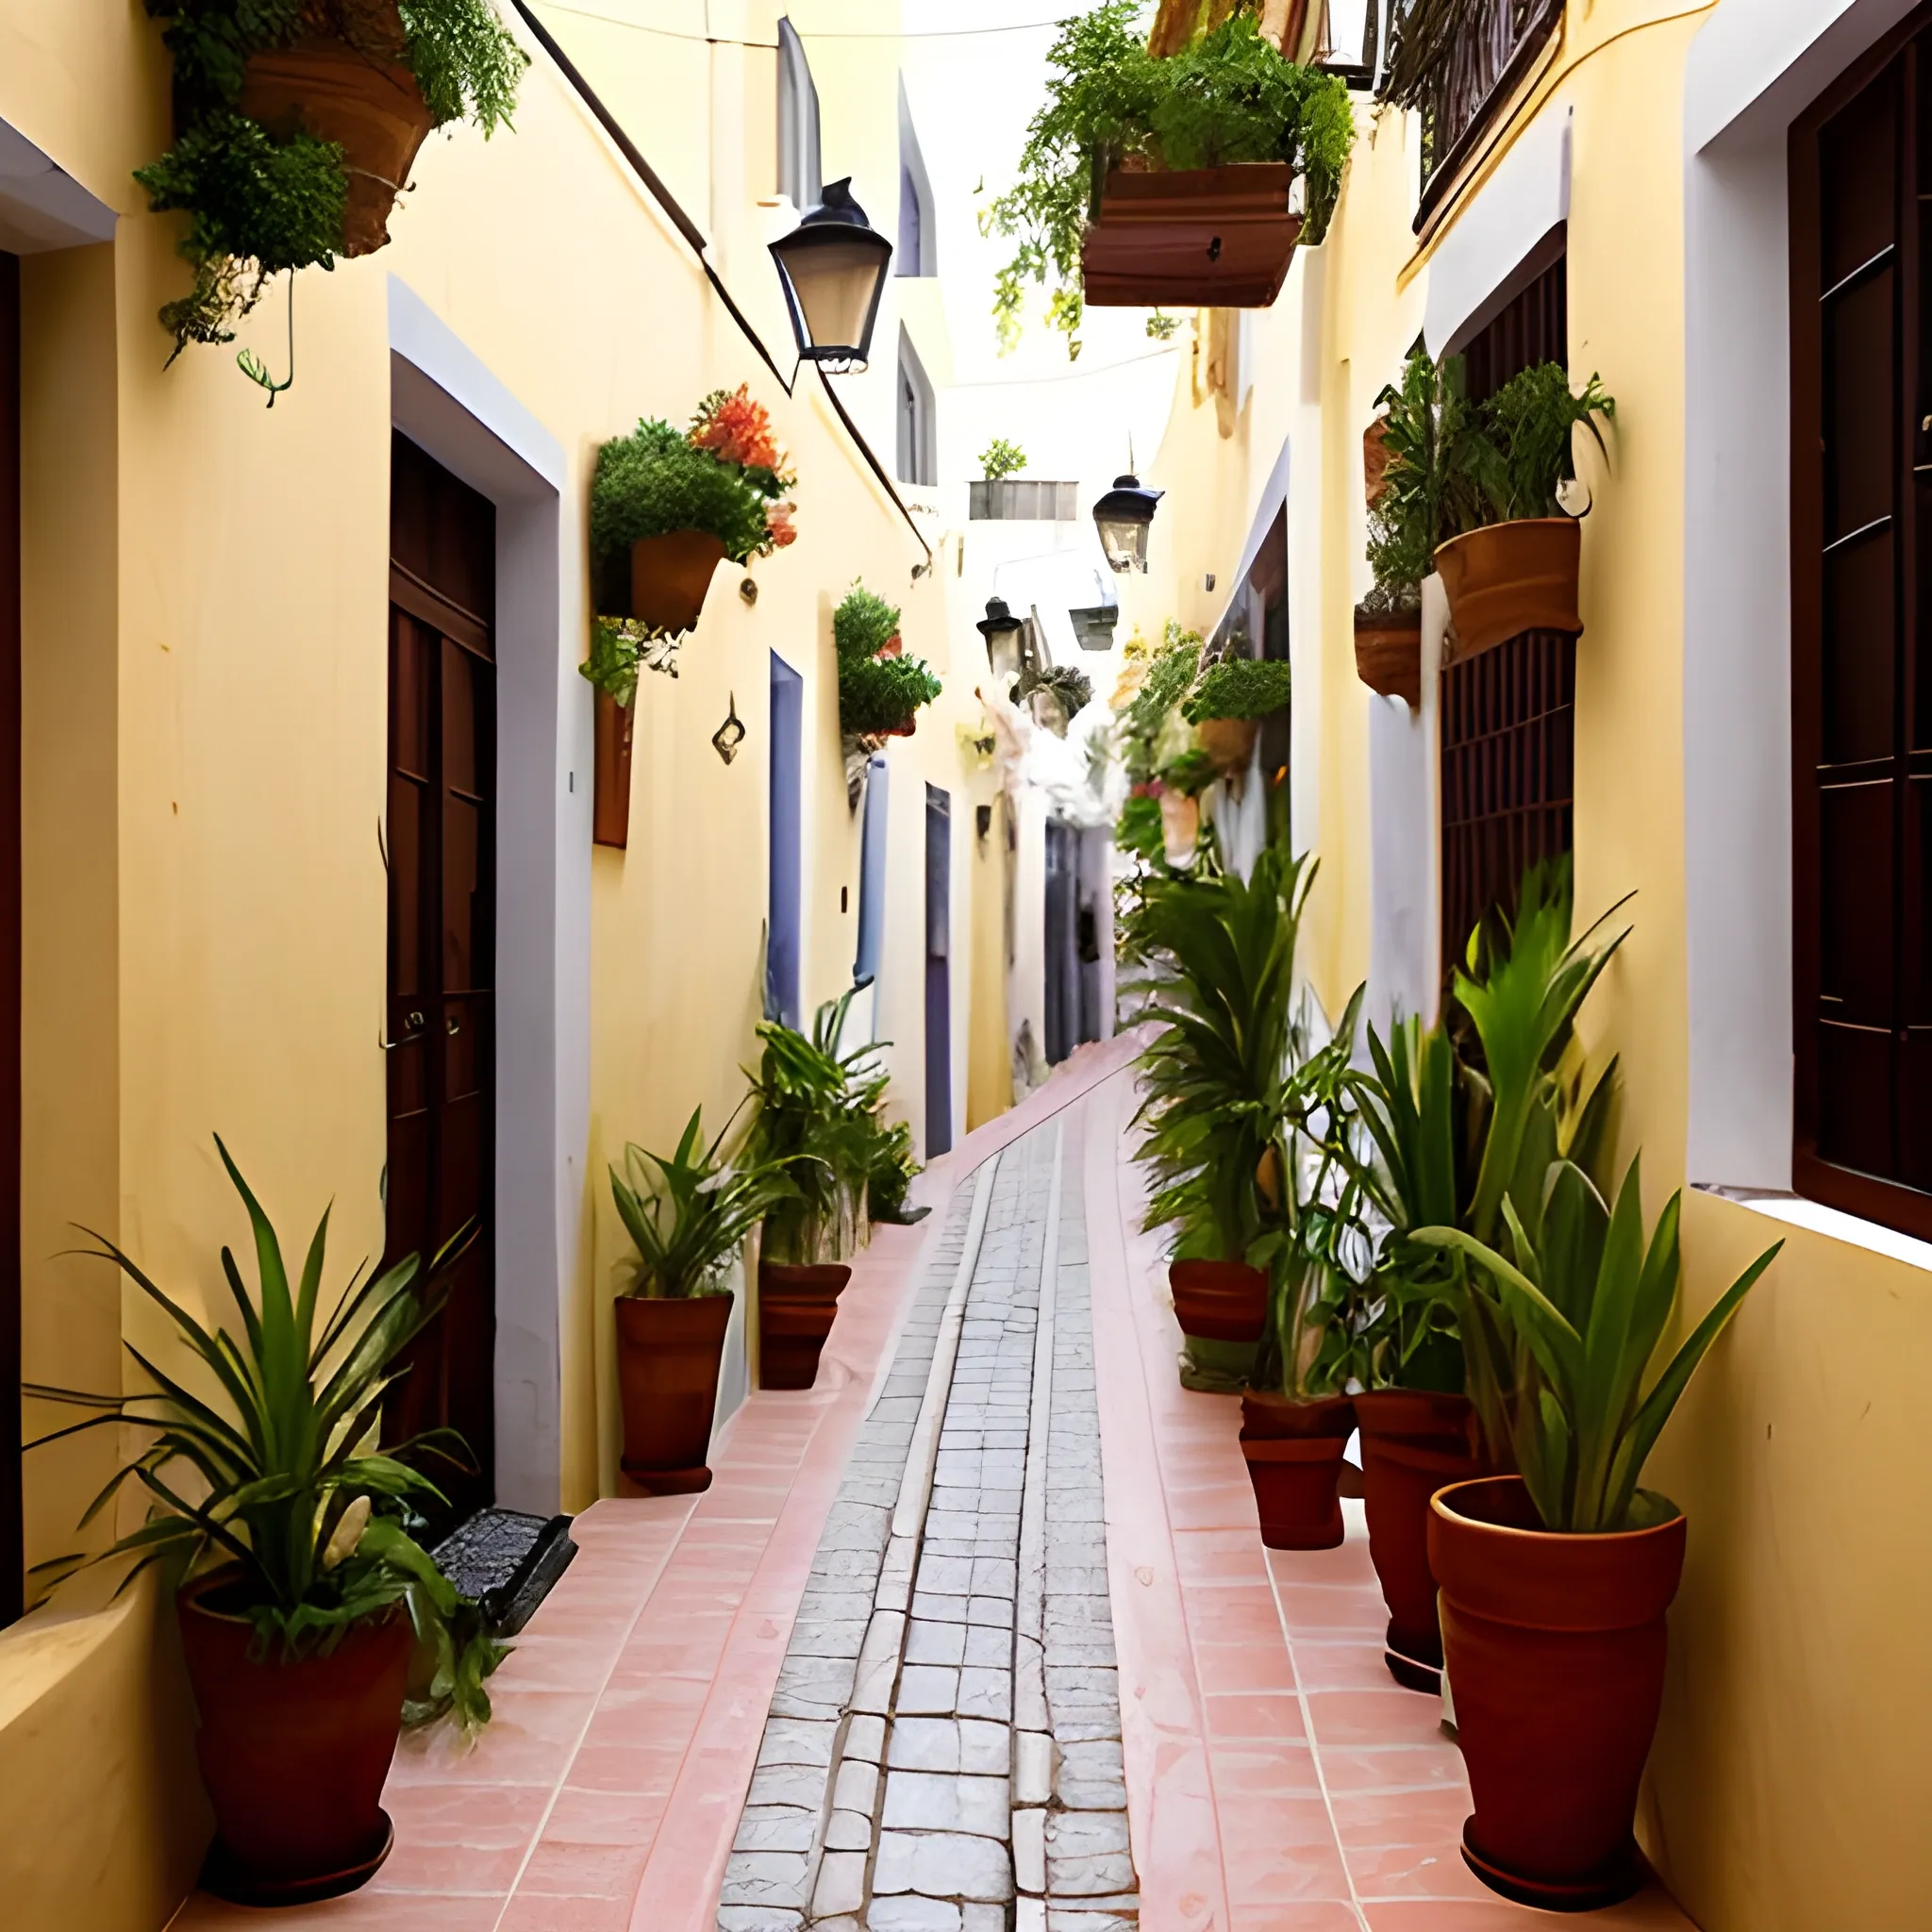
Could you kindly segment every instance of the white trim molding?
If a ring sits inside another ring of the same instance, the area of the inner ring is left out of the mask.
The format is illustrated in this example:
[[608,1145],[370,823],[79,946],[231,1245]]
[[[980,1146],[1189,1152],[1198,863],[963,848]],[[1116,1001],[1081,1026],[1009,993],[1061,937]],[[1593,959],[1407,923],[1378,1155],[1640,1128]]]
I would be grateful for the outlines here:
[[559,1507],[561,1477],[561,1321],[575,1278],[590,1110],[590,920],[592,706],[571,648],[584,629],[582,570],[562,564],[584,555],[585,532],[561,444],[414,291],[391,275],[388,285],[393,426],[497,506],[498,853],[495,1208],[495,1362],[496,1492],[499,1503],[548,1515]]

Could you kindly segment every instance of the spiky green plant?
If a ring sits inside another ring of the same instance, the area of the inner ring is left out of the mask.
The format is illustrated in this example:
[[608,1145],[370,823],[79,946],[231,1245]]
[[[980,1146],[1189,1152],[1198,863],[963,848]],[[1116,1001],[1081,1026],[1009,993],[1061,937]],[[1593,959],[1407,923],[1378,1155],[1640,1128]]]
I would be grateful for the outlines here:
[[724,1145],[733,1123],[708,1145],[703,1139],[701,1109],[694,1109],[675,1153],[667,1159],[630,1142],[625,1146],[624,1170],[609,1169],[614,1202],[640,1257],[639,1274],[627,1292],[647,1298],[680,1298],[723,1291],[720,1279],[755,1226],[794,1189],[781,1163],[758,1160],[740,1167],[725,1158]]
[[161,1310],[209,1392],[205,1397],[130,1343],[127,1352],[155,1387],[151,1392],[94,1400],[99,1413],[42,1441],[108,1424],[156,1432],[114,1474],[81,1519],[85,1527],[133,1480],[151,1497],[149,1519],[95,1557],[60,1559],[59,1573],[111,1558],[133,1557],[120,1589],[151,1564],[165,1560],[184,1576],[226,1571],[219,1606],[252,1622],[258,1645],[291,1657],[329,1649],[353,1626],[404,1606],[435,1661],[428,1697],[408,1714],[416,1721],[450,1710],[466,1728],[488,1721],[491,1702],[483,1684],[504,1652],[485,1633],[475,1606],[458,1597],[411,1534],[413,1503],[442,1501],[441,1491],[411,1461],[431,1453],[455,1461],[468,1454],[455,1432],[437,1429],[384,1450],[375,1444],[384,1397],[405,1373],[408,1347],[442,1307],[446,1278],[475,1233],[468,1226],[437,1253],[425,1272],[414,1254],[365,1280],[353,1279],[327,1315],[321,1305],[329,1214],[325,1210],[292,1287],[275,1230],[218,1137],[221,1158],[248,1212],[258,1268],[253,1295],[226,1245],[219,1256],[241,1331],[201,1322],[116,1244],[97,1235],[94,1254],[110,1260]]
[[1565,365],[1552,360],[1520,372],[1491,398],[1484,409],[1485,426],[1500,456],[1491,494],[1496,516],[1502,519],[1548,518],[1565,513],[1558,488],[1574,479],[1574,430],[1580,426],[1589,430],[1600,452],[1607,454],[1598,419],[1614,420],[1616,404],[1593,373],[1581,392],[1573,392]]
[[1672,1195],[1646,1246],[1643,1231],[1639,1162],[1633,1158],[1612,1211],[1588,1175],[1572,1161],[1553,1162],[1540,1200],[1540,1233],[1533,1235],[1510,1198],[1502,1204],[1513,1261],[1461,1228],[1444,1225],[1415,1230],[1415,1241],[1454,1254],[1470,1265],[1472,1294],[1513,1341],[1524,1366],[1524,1398],[1513,1407],[1509,1447],[1543,1524],[1553,1532],[1601,1533],[1644,1526],[1678,1513],[1669,1500],[1637,1488],[1644,1463],[1697,1366],[1783,1245],[1775,1242],[1733,1282],[1649,1385],[1644,1384],[1677,1301],[1681,1266],[1677,1241],[1681,1195]]

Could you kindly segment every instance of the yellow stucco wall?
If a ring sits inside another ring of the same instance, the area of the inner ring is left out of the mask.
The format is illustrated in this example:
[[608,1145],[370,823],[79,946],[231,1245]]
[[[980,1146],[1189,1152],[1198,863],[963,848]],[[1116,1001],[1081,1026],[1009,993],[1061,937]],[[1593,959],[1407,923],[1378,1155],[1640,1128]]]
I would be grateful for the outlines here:
[[[25,1334],[29,1379],[92,1390],[122,1386],[121,1340],[164,1346],[158,1321],[96,1263],[61,1256],[78,1221],[122,1242],[189,1302],[215,1307],[218,1246],[242,1231],[209,1137],[221,1130],[286,1236],[304,1236],[332,1197],[334,1279],[380,1248],[386,891],[377,830],[385,803],[391,277],[408,285],[564,451],[564,609],[583,607],[582,514],[597,444],[650,413],[683,421],[708,389],[749,381],[799,467],[799,543],[755,567],[755,607],[723,570],[677,677],[642,679],[629,851],[588,854],[589,921],[574,941],[589,989],[589,1116],[567,1123],[577,1258],[559,1291],[563,1507],[580,1507],[612,1483],[617,1427],[606,1304],[626,1271],[604,1170],[626,1139],[667,1148],[694,1105],[722,1125],[754,1054],[766,888],[769,653],[805,676],[804,1010],[849,983],[858,913],[859,823],[846,806],[829,614],[855,577],[904,606],[906,647],[947,670],[954,614],[920,544],[808,375],[789,400],[712,295],[689,250],[541,55],[524,85],[513,133],[430,139],[382,254],[298,280],[295,385],[269,409],[222,350],[193,350],[170,369],[155,308],[184,286],[175,219],[150,216],[128,172],[166,142],[168,77],[158,25],[121,0],[0,0],[0,115],[123,217],[111,243],[28,258],[25,275]],[[178,1898],[203,1842],[176,1661],[150,1591],[101,1610],[83,1590],[0,1637],[0,1788],[33,1797],[5,1840],[52,1901],[26,1923],[151,1932]],[[627,36],[560,16],[552,24],[699,221],[748,313],[787,367],[787,333],[764,242],[791,217],[772,205],[771,55]],[[961,761],[953,727],[979,716],[969,677],[889,749],[894,796],[885,978],[898,1032],[891,1107],[923,1124],[924,784],[953,793],[957,1090],[964,1097],[974,883],[972,805],[991,789]],[[897,178],[891,6],[876,6],[881,39],[812,47],[823,96],[878,95],[878,111],[827,122],[825,171]],[[29,1560],[72,1547],[78,1510],[113,1464],[105,1431],[28,1461]],[[844,391],[891,465],[891,334],[882,363]],[[278,287],[240,339],[281,370],[288,298]],[[590,712],[575,625],[558,641],[567,704]],[[733,700],[750,736],[728,768],[709,741]],[[755,5],[720,31],[769,41],[776,8]],[[73,1415],[32,1404],[36,1430]]]
[[[1924,1270],[1698,1191],[1686,1202],[1684,1328],[1774,1239],[1788,1244],[1678,1409],[1648,1473],[1690,1516],[1690,1562],[1672,1623],[1671,1682],[1639,1824],[1647,1851],[1706,1932],[1812,1932],[1825,1926],[1932,1923],[1932,1844],[1924,1830],[1932,1765],[1922,1746],[1932,1706],[1919,1657],[1932,1478],[1921,1440],[1920,1367],[1932,1349],[1932,1278]],[[1529,98],[1536,115],[1574,114],[1568,273],[1572,375],[1599,372],[1620,406],[1607,467],[1584,456],[1595,504],[1585,528],[1576,701],[1575,858],[1578,910],[1591,916],[1632,891],[1633,934],[1586,1012],[1595,1049],[1624,1056],[1623,1154],[1641,1150],[1650,1212],[1684,1179],[1689,1082],[1683,730],[1684,341],[1682,78],[1690,42],[1707,12],[1603,0],[1575,7]],[[1422,323],[1431,257],[1468,203],[1464,193],[1420,242],[1414,233],[1413,125],[1365,114],[1340,211],[1319,258],[1304,250],[1275,308],[1253,322],[1262,357],[1256,390],[1230,434],[1184,380],[1152,480],[1169,489],[1151,598],[1191,622],[1218,616],[1223,595],[1202,596],[1202,572],[1230,570],[1284,437],[1301,467],[1319,450],[1319,487],[1290,503],[1313,523],[1291,534],[1298,757],[1319,758],[1321,877],[1305,940],[1304,967],[1331,1013],[1367,972],[1371,883],[1365,689],[1354,677],[1350,609],[1366,586],[1359,434]],[[1529,124],[1519,114],[1478,173],[1487,178]],[[1318,365],[1319,418],[1297,408]],[[1321,257],[1321,302],[1306,291]],[[1319,584],[1293,576],[1319,558]]]

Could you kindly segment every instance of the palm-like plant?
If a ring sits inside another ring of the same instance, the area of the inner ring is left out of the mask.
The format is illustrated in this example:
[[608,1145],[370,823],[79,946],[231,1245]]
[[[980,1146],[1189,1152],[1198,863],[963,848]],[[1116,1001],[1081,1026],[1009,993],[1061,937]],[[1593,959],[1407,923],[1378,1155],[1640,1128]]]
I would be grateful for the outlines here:
[[1525,1366],[1524,1399],[1513,1405],[1510,1441],[1517,1466],[1546,1529],[1569,1532],[1609,1532],[1649,1524],[1676,1513],[1666,1500],[1636,1488],[1645,1460],[1699,1362],[1782,1246],[1776,1242],[1732,1283],[1645,1391],[1643,1380],[1677,1302],[1679,1195],[1673,1195],[1645,1246],[1638,1161],[1633,1159],[1612,1211],[1584,1170],[1569,1160],[1553,1163],[1540,1205],[1541,1235],[1533,1236],[1510,1197],[1502,1203],[1515,1261],[1453,1225],[1417,1229],[1414,1239],[1469,1261],[1472,1297],[1485,1305],[1496,1325],[1513,1337]]
[[615,1204],[641,1264],[630,1293],[649,1299],[678,1298],[722,1291],[719,1279],[751,1231],[774,1207],[792,1194],[795,1187],[779,1161],[758,1161],[739,1168],[725,1158],[723,1150],[731,1124],[707,1146],[703,1139],[701,1109],[694,1109],[675,1153],[667,1159],[632,1143],[625,1145],[624,1172],[609,1168]]
[[1399,1382],[1432,1331],[1445,1334],[1451,1316],[1462,1345],[1466,1386],[1493,1453],[1506,1456],[1513,1435],[1512,1409],[1525,1388],[1515,1341],[1467,1286],[1467,1271],[1457,1257],[1412,1237],[1424,1226],[1458,1226],[1484,1243],[1500,1240],[1507,1201],[1533,1232],[1540,1226],[1545,1177],[1558,1158],[1594,1173],[1605,1155],[1618,1078],[1614,1058],[1593,1079],[1586,1074],[1575,1036],[1576,1013],[1627,932],[1603,937],[1612,910],[1574,941],[1569,864],[1560,859],[1525,873],[1513,920],[1501,917],[1474,933],[1453,990],[1474,1035],[1481,1065],[1458,1053],[1446,1024],[1425,1032],[1414,1019],[1397,1023],[1386,1043],[1370,1028],[1371,1071],[1349,1076],[1350,1098],[1362,1134],[1341,1136],[1335,1150],[1388,1224],[1376,1280],[1392,1350],[1382,1350],[1374,1379]]
[[1139,922],[1139,941],[1161,965],[1139,982],[1161,1028],[1141,1058],[1144,1096],[1136,1120],[1148,1128],[1140,1152],[1151,1168],[1153,1187],[1145,1225],[1180,1225],[1183,1254],[1241,1261],[1266,1229],[1260,1181],[1264,1162],[1274,1162],[1284,1078],[1299,1058],[1292,967],[1299,924],[1317,868],[1273,847],[1262,851],[1247,882],[1233,874],[1174,880],[1147,899]]
[[219,1138],[215,1144],[249,1215],[257,1257],[258,1290],[252,1297],[229,1248],[221,1249],[221,1266],[240,1316],[241,1333],[201,1323],[115,1244],[97,1235],[98,1247],[167,1317],[178,1340],[214,1385],[208,1400],[127,1343],[155,1391],[93,1401],[100,1413],[41,1440],[46,1442],[99,1425],[129,1425],[157,1432],[140,1453],[119,1469],[83,1515],[84,1527],[133,1479],[153,1499],[148,1520],[93,1558],[64,1558],[48,1569],[68,1573],[86,1562],[133,1557],[120,1589],[149,1565],[165,1559],[184,1575],[231,1569],[211,1606],[252,1621],[259,1642],[291,1657],[331,1648],[351,1626],[404,1605],[437,1660],[428,1700],[408,1712],[414,1720],[451,1709],[467,1727],[489,1718],[485,1681],[503,1653],[485,1634],[476,1607],[458,1596],[411,1534],[413,1502],[441,1500],[441,1492],[408,1459],[431,1452],[456,1461],[468,1454],[455,1432],[437,1429],[384,1452],[375,1445],[383,1397],[405,1372],[408,1346],[441,1308],[447,1274],[475,1236],[465,1227],[424,1269],[415,1254],[347,1290],[325,1320],[320,1307],[329,1212],[324,1212],[292,1289],[276,1233]]
[[1475,408],[1468,401],[1464,361],[1455,355],[1435,363],[1419,341],[1406,359],[1400,383],[1387,387],[1376,399],[1376,408],[1386,412],[1384,442],[1388,457],[1382,488],[1372,511],[1368,556],[1377,585],[1390,591],[1410,592],[1432,569],[1435,549],[1449,539],[1495,519],[1494,500],[1501,484],[1501,458]]

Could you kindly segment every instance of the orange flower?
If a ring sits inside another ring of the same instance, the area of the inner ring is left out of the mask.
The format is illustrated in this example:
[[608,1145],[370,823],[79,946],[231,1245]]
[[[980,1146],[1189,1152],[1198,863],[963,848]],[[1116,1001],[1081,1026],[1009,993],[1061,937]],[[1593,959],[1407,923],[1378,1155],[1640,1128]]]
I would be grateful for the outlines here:
[[789,546],[796,540],[797,532],[793,523],[795,506],[788,500],[771,505],[766,513],[770,545],[774,550]]
[[786,454],[774,440],[768,409],[749,397],[748,385],[742,385],[734,392],[719,391],[705,399],[688,438],[694,447],[709,451],[724,461],[743,467],[769,470],[783,482],[789,483]]

